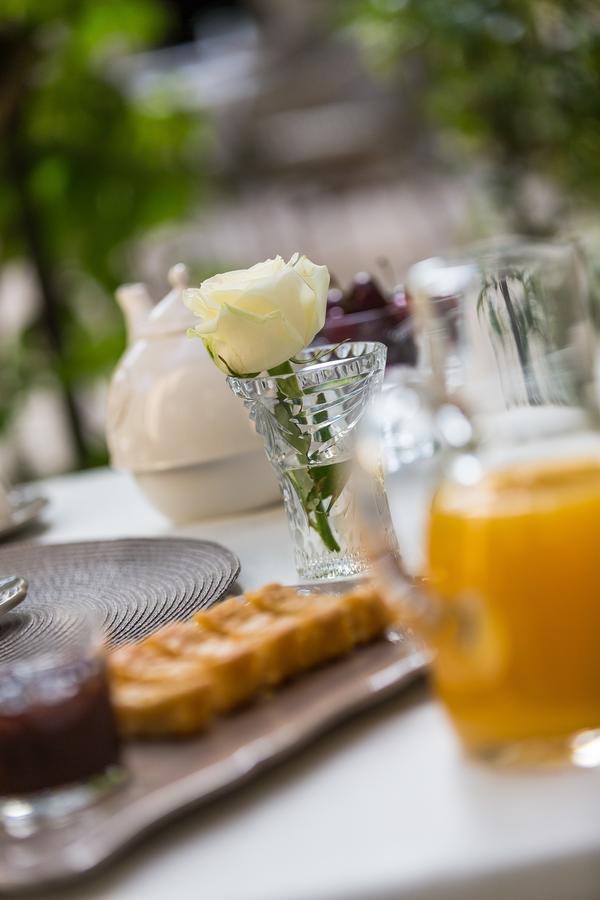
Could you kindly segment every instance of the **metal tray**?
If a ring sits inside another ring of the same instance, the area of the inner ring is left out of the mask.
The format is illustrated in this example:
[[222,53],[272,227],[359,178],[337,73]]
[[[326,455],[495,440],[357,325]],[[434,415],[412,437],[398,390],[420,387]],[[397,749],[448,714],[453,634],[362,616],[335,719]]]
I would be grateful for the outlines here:
[[342,720],[389,697],[417,679],[427,667],[426,653],[402,633],[358,649],[348,656],[290,682],[272,696],[217,722],[207,734],[191,740],[130,744],[124,757],[130,775],[126,784],[92,808],[66,822],[63,827],[46,829],[22,841],[4,841],[0,847],[0,895],[39,891],[85,877],[165,822],[230,790],[296,752]]

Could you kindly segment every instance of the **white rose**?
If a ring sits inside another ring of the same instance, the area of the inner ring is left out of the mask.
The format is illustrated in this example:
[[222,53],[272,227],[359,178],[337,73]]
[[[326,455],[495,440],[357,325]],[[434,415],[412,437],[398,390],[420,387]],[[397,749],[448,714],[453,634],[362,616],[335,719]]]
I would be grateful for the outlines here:
[[188,333],[201,337],[214,361],[227,374],[248,375],[271,369],[288,360],[308,345],[324,325],[330,276],[327,267],[315,265],[307,258],[296,253],[287,263],[279,256],[257,264],[246,270],[237,270],[217,275],[204,281],[198,289],[186,289],[183,300],[201,322]]

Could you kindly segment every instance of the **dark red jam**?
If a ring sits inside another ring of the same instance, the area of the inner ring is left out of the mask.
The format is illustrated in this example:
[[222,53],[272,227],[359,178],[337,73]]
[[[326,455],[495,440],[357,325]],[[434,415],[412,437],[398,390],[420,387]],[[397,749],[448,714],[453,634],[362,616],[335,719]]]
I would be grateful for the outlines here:
[[108,682],[104,666],[97,660],[69,664],[32,674],[24,669],[0,673],[0,796],[22,795],[79,782],[101,773],[119,761],[119,745],[115,721],[110,702]]

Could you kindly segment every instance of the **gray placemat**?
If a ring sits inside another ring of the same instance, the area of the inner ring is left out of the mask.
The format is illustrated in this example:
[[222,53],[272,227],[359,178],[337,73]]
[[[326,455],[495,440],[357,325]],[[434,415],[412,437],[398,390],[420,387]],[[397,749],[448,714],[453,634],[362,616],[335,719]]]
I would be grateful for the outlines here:
[[206,541],[168,538],[152,539],[141,538],[64,544],[19,543],[0,548],[0,574],[20,574],[29,581],[29,593],[24,603],[0,621],[0,663],[18,657],[27,646],[31,647],[36,635],[52,636],[58,643],[68,635],[68,616],[64,612],[64,605],[78,604],[98,610],[111,645],[116,646],[126,641],[141,638],[167,622],[188,618],[195,611],[216,602],[232,586],[241,568],[235,555],[221,545]]

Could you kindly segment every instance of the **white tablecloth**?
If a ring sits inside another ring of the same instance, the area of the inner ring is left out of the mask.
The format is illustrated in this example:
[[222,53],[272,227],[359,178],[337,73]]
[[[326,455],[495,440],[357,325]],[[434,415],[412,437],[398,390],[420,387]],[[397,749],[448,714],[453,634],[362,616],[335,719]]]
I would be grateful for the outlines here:
[[[297,757],[238,792],[162,830],[100,876],[76,889],[58,891],[55,897],[101,900],[361,900],[596,900],[600,895],[600,772],[564,770],[544,773],[500,772],[464,759],[439,705],[422,686],[342,726]],[[46,517],[52,525],[40,540],[51,541],[170,533],[169,525],[149,508],[127,477],[103,471],[50,480],[41,485],[52,501]],[[182,529],[178,533],[221,541],[239,555],[242,565],[241,585],[255,587],[268,580],[296,580],[283,511],[277,507],[254,515],[210,521]]]

